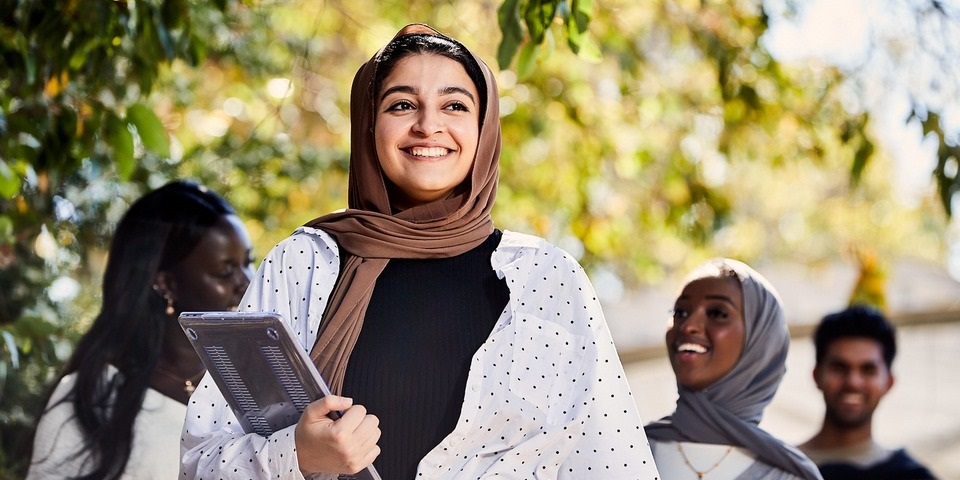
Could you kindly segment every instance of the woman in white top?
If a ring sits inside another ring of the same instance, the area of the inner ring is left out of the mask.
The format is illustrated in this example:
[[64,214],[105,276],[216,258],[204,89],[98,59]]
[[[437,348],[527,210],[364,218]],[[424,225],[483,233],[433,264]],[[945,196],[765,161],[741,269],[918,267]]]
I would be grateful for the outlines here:
[[646,426],[655,459],[663,478],[672,480],[783,479],[821,479],[819,472],[814,464],[795,448],[781,441],[758,427],[765,407],[772,399],[784,374],[789,336],[780,300],[774,288],[753,269],[738,261],[726,259],[714,259],[701,266],[689,275],[674,307],[672,324],[666,334],[666,343],[671,364],[676,375],[679,396],[674,414]]
[[203,367],[176,320],[180,311],[235,309],[250,279],[251,247],[245,228],[228,203],[210,190],[191,182],[175,181],[147,194],[134,202],[116,227],[105,271],[101,310],[90,329],[79,342],[37,425],[28,480],[50,478],[165,480],[177,478],[179,461],[179,439],[188,398],[204,373]]
[[[501,135],[496,84],[492,72],[464,46],[424,25],[409,25],[359,70],[353,85],[351,104],[352,141],[348,210],[319,217],[276,246],[265,259],[242,302],[243,310],[279,312],[284,316],[334,391],[350,397],[329,396],[308,406],[298,423],[266,437],[243,433],[215,386],[205,379],[190,405],[184,430],[182,478],[337,478],[337,472],[354,473],[372,463],[386,480],[507,478],[574,479],[607,478],[652,480],[658,477],[634,402],[593,289],[577,261],[541,238],[495,229],[490,214],[496,194]],[[325,416],[331,410],[345,410],[336,422]]]

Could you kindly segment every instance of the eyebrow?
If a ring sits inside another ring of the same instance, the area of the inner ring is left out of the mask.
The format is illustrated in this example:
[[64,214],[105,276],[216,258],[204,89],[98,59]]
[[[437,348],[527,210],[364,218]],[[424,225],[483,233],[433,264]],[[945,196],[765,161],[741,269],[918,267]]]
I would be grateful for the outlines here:
[[[398,85],[386,89],[381,96],[380,101],[381,102],[388,96],[394,93],[405,93],[413,95],[419,94],[419,89],[405,85]],[[461,87],[455,86],[448,86],[443,88],[439,89],[438,94],[443,95],[461,94],[467,96],[476,105],[476,100],[472,94],[467,90]]]

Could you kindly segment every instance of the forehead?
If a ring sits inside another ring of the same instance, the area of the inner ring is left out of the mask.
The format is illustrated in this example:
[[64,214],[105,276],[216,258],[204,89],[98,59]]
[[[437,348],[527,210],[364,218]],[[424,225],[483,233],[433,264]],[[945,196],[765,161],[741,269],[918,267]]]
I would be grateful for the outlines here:
[[[235,241],[244,244],[249,244],[245,228],[237,215],[221,215],[214,224],[206,231],[195,249],[215,252],[219,253],[219,251],[224,245]],[[205,256],[209,252],[204,252]]]
[[884,364],[883,357],[883,350],[881,345],[878,341],[865,337],[841,337],[830,342],[827,347],[824,357],[824,361],[841,362],[852,364]]
[[705,299],[714,298],[719,299],[723,298],[727,299],[739,307],[742,303],[742,288],[739,281],[731,277],[706,277],[694,280],[690,282],[684,287],[680,297],[687,299]]
[[459,62],[446,56],[426,53],[408,55],[397,61],[384,79],[381,90],[389,84],[406,83],[415,80],[419,83],[428,81],[439,84],[452,84],[464,88],[468,88],[472,92],[476,92],[476,88],[463,65]]

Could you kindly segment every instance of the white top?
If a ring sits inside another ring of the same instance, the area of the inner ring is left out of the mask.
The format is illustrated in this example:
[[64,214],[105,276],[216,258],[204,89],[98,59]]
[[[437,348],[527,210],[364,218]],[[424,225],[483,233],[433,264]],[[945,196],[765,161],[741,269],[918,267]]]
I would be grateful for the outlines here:
[[[667,441],[655,441],[651,446],[658,468],[664,479],[675,480],[698,480],[698,475],[696,471],[704,472],[703,480],[729,480],[736,479],[748,469],[755,461],[755,456],[748,450],[738,447],[723,445]],[[686,464],[684,454],[691,465]],[[683,453],[679,450],[682,444]]]
[[[593,288],[579,264],[566,253],[540,238],[506,231],[491,258],[492,267],[510,288],[510,301],[487,340],[473,356],[460,418],[453,432],[420,461],[417,477],[433,479],[509,478],[520,479],[660,479],[633,398]],[[298,465],[292,425],[268,437],[244,433],[216,386],[207,375],[191,399],[182,437],[183,464],[180,478],[302,478]],[[286,318],[305,349],[313,346],[322,314],[339,271],[339,253],[333,238],[318,229],[303,227],[275,247],[265,258],[240,304],[243,311],[275,311]],[[336,479],[336,474],[322,474],[315,478]]]
[[[153,389],[148,388],[145,394],[142,410],[135,420],[131,455],[122,478],[132,480],[169,480],[177,478],[179,459],[179,439],[187,407]],[[63,378],[57,386],[37,427],[30,469],[27,476],[27,480],[40,480],[54,478],[71,478],[92,471],[92,465],[85,465],[90,459],[89,455],[78,457],[74,456],[83,442],[83,435],[75,418],[73,402],[60,403],[50,410],[51,405],[65,397],[76,381],[76,373],[71,373]],[[111,377],[118,372],[111,366],[106,373]]]

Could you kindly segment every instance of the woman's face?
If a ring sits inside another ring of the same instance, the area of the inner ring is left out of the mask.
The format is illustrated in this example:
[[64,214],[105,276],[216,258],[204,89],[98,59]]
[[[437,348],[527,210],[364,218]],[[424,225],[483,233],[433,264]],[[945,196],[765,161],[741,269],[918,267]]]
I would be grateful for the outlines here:
[[477,148],[479,133],[479,96],[476,87],[459,62],[440,55],[419,54],[400,59],[383,81],[377,104],[375,133],[376,149],[382,170],[396,188],[391,199],[395,208],[404,209],[442,199],[463,182],[471,170]]
[[674,307],[673,323],[665,335],[670,361],[679,383],[685,387],[694,390],[702,390],[720,379],[735,366],[743,350],[745,334],[742,287],[736,279],[728,277],[711,277],[694,280],[685,286]]
[[176,311],[216,311],[233,310],[238,306],[252,276],[252,249],[249,237],[239,218],[234,215],[225,215],[220,218],[206,233],[191,253],[165,274],[166,287],[173,296]]

